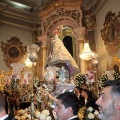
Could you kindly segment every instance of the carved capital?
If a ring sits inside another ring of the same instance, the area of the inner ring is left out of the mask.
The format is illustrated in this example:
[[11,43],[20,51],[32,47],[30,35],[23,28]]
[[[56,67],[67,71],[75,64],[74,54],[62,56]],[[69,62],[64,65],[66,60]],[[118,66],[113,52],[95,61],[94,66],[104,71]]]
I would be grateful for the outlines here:
[[85,35],[86,31],[85,27],[80,28],[74,29],[73,30],[77,36],[79,38],[77,39],[81,39],[80,40],[85,38]]
[[46,50],[48,48],[45,46],[41,46],[42,51],[43,50]]
[[41,36],[43,37],[38,37],[38,40],[43,43],[41,44],[44,46],[46,46],[46,44],[47,36]]
[[84,43],[84,39],[80,39],[79,38],[78,43]]

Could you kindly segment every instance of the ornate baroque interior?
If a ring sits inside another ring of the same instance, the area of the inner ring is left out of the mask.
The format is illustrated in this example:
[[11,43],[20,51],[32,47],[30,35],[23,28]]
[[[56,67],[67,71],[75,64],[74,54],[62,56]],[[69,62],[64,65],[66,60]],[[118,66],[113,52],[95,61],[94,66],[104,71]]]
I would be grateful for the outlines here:
[[[58,83],[55,85],[53,81],[62,80],[59,71],[57,74],[58,69],[64,70],[68,73],[65,80],[59,82],[61,83],[70,84],[66,87],[71,88],[75,86],[70,86],[74,80],[75,84],[80,85],[86,81],[92,91],[93,90],[97,96],[101,89],[104,80],[113,79],[119,78],[119,75],[115,74],[113,76],[114,71],[119,74],[120,58],[120,6],[119,8],[120,0],[21,0],[0,0],[0,36],[1,49],[0,53],[1,57],[0,61],[1,63],[0,72],[0,82],[1,90],[3,91],[6,84],[10,87],[6,88],[6,89],[15,91],[16,90],[24,92],[27,89],[32,96],[34,92],[33,84],[35,79],[35,84],[42,83],[46,82],[49,88],[50,93]],[[46,75],[48,71],[55,71],[54,77],[49,76]],[[11,79],[13,79],[13,89],[8,85]],[[85,42],[88,46],[90,51],[85,51]],[[30,63],[29,67],[25,66],[25,62],[26,64]],[[90,79],[91,75],[94,75],[94,79]],[[81,54],[83,55],[85,53],[84,59],[82,59]],[[29,80],[26,81],[26,76],[29,76]],[[18,86],[14,86],[16,82]],[[64,87],[60,89],[63,89],[67,86],[62,86]],[[83,79],[85,78],[87,74],[87,78]],[[105,77],[107,74],[107,79]],[[22,81],[17,81],[20,79]],[[39,97],[37,96],[38,101]],[[28,83],[30,83],[30,87]]]

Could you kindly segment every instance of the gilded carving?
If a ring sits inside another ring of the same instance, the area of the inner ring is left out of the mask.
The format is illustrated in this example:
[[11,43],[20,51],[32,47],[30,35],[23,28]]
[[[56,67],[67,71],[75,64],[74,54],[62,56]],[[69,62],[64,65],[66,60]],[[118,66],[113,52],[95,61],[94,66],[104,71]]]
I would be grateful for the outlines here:
[[51,17],[47,18],[45,22],[43,22],[44,31],[46,31],[47,26],[55,19],[59,17],[64,17],[62,16],[66,17],[64,16],[69,17],[70,17],[76,21],[76,23],[78,23],[79,25],[80,20],[79,22],[80,17],[80,13],[76,10],[66,10],[63,8],[59,8],[61,9],[57,9],[55,14],[50,16]]
[[87,31],[92,31],[96,26],[96,19],[94,15],[90,14],[85,16],[84,16],[83,20],[84,24],[86,27]]
[[104,41],[105,47],[106,45],[106,50],[107,50],[109,55],[112,56],[116,55],[120,49],[120,11],[118,15],[117,16],[114,12],[113,14],[110,10],[110,13],[109,11],[105,17],[105,21],[103,25],[104,27],[101,31],[101,36]]
[[115,64],[119,66],[120,68],[120,58],[118,56],[114,56],[112,62],[111,66],[113,67]]
[[26,52],[27,50],[27,46],[23,46],[23,44],[24,43],[20,42],[20,39],[16,37],[13,37],[9,40],[7,40],[7,43],[2,42],[4,41],[1,42],[1,46],[3,54],[4,60],[6,63],[7,67],[12,68],[10,65],[12,64],[10,63],[15,63],[20,61],[20,60]]

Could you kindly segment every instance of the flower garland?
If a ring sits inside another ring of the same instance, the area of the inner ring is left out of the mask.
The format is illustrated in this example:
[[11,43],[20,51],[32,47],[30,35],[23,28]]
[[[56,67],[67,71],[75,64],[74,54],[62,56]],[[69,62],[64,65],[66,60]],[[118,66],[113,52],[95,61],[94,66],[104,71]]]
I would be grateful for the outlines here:
[[103,87],[104,83],[108,80],[107,74],[103,74],[100,78],[100,79],[99,83],[100,87]]
[[[101,88],[102,86],[103,88],[103,84],[108,80],[109,80],[107,74],[103,74],[100,78],[99,84]],[[114,75],[114,80],[118,80],[120,77],[120,73],[116,72],[114,72],[113,77]]]
[[120,73],[116,72],[113,74],[115,80],[118,80],[120,77]]
[[82,84],[86,82],[86,80],[85,75],[84,75],[80,73],[79,72],[76,76],[75,74],[74,81],[75,85],[77,86],[81,86]]

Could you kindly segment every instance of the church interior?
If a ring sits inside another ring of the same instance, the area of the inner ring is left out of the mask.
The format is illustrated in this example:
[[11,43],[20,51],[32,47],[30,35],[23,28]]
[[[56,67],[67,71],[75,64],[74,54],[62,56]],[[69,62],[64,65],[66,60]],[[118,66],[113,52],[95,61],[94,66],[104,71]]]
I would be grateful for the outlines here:
[[[39,112],[34,114],[34,109],[38,108],[41,111],[46,109],[52,112],[52,105],[54,108],[54,102],[48,98],[46,94],[52,99],[65,91],[70,91],[74,90],[75,86],[82,86],[83,84],[87,84],[89,90],[93,92],[97,97],[100,92],[105,81],[112,80],[120,78],[119,70],[120,64],[120,0],[0,0],[0,49],[1,47],[0,54],[1,58],[0,59],[0,91],[7,92],[6,96],[10,96],[14,95],[17,99],[15,100],[17,101],[16,113],[10,113],[14,116],[16,116],[16,120],[37,120]],[[24,116],[25,110],[28,106],[31,106],[31,116],[28,115]],[[52,114],[52,119],[55,120],[54,116]],[[7,112],[10,112],[9,108]],[[47,120],[51,120],[51,119],[44,119]],[[35,104],[36,106],[32,105]]]

